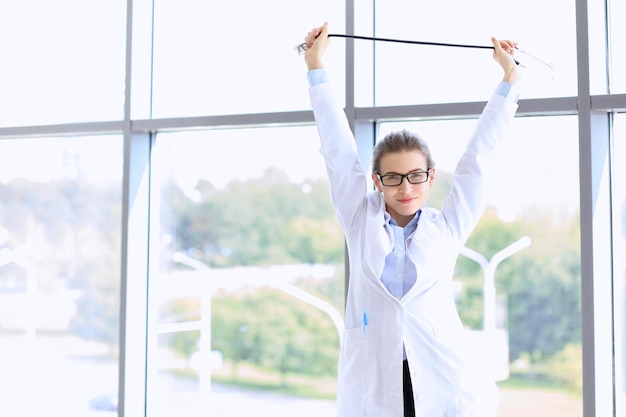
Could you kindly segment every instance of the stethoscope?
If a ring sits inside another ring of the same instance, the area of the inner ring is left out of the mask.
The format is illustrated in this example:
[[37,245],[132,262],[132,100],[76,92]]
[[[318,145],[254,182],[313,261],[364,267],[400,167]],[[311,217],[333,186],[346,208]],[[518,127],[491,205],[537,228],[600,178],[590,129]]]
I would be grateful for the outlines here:
[[[468,48],[479,49],[494,49],[493,46],[462,44],[421,41],[386,38],[365,36],[341,34],[328,34],[327,37],[348,38],[362,40],[377,41],[399,43],[422,45],[446,47]],[[535,56],[516,47],[515,50],[533,59],[549,68],[553,77],[554,71],[553,65]],[[307,48],[306,43],[301,43],[294,48],[299,54],[303,54]],[[521,63],[517,59],[513,58],[516,64],[522,67],[526,67]]]

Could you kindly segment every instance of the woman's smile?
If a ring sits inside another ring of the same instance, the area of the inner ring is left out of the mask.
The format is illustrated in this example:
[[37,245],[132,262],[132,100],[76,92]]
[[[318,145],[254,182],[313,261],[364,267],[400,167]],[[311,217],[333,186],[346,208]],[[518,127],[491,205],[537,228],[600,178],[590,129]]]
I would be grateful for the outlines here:
[[405,197],[397,200],[403,204],[410,204],[416,200],[416,197]]

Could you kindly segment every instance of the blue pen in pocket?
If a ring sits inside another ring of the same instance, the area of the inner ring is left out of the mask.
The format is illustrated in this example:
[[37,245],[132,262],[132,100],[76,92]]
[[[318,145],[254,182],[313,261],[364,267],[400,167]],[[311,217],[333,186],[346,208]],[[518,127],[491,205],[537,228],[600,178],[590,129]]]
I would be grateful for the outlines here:
[[368,323],[367,314],[365,310],[364,309],[362,317],[363,331],[364,336],[367,332],[367,327]]

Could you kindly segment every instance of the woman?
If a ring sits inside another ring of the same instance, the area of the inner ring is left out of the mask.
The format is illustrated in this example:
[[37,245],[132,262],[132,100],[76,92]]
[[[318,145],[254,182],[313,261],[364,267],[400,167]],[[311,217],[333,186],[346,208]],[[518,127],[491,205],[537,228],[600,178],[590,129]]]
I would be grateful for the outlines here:
[[321,59],[329,44],[327,23],[306,34],[305,60],[308,70],[309,90],[331,187],[331,197],[347,241],[350,270],[345,319],[345,327],[340,354],[337,397],[338,415],[359,417],[372,416],[483,417],[496,416],[495,382],[476,366],[476,361],[466,349],[463,327],[456,310],[451,287],[453,269],[460,250],[485,209],[485,183],[489,162],[497,145],[502,139],[517,109],[516,83],[519,71],[512,57],[515,42],[492,39],[494,50],[493,57],[504,70],[504,77],[486,106],[454,174],[452,190],[440,210],[424,207],[435,178],[435,167],[427,145],[417,136],[405,131],[390,134],[378,143],[374,151],[371,177],[377,189],[368,191],[366,173],[359,163],[355,141],[342,110],[333,99]]

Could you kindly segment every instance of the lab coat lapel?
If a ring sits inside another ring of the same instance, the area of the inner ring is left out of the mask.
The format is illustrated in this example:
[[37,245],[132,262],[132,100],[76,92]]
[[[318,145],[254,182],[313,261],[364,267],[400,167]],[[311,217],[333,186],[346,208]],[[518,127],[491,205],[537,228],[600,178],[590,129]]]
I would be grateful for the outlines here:
[[362,261],[364,270],[369,279],[374,281],[387,292],[388,292],[380,280],[385,264],[386,257],[391,251],[393,247],[393,237],[388,228],[384,215],[385,209],[384,200],[381,193],[375,193],[368,196],[371,200],[375,200],[375,204],[371,204],[368,209],[369,211],[366,217],[366,223],[364,229],[364,255]]

